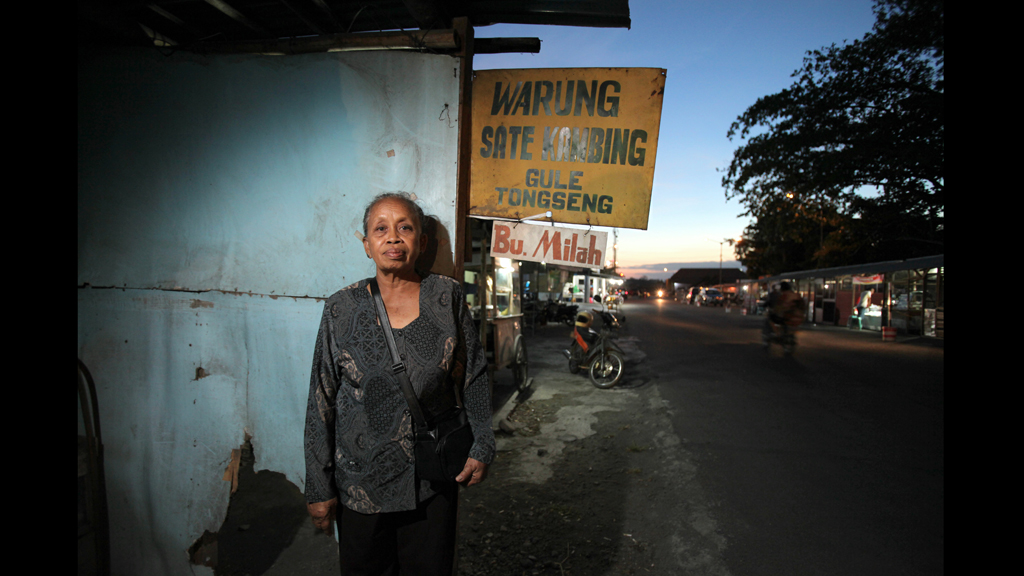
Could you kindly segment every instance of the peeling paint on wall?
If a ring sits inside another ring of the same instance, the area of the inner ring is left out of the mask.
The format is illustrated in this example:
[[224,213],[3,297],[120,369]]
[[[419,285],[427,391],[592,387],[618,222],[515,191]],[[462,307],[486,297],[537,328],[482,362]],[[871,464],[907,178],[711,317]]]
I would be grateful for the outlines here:
[[[246,443],[237,449],[232,449],[231,454],[231,459],[222,479],[231,483],[231,494],[234,494],[238,488],[238,482],[239,468],[243,451],[247,446],[251,438],[247,435],[246,438]],[[251,450],[251,446],[248,448]]]

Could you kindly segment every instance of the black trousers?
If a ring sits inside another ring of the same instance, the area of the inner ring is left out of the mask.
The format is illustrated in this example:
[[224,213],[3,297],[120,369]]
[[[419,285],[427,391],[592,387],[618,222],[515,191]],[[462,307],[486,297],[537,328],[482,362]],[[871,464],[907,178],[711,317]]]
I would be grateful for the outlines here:
[[340,506],[338,520],[340,565],[342,576],[451,576],[453,572],[457,515],[457,486],[453,483],[450,489],[431,497],[412,511],[372,514],[361,514]]

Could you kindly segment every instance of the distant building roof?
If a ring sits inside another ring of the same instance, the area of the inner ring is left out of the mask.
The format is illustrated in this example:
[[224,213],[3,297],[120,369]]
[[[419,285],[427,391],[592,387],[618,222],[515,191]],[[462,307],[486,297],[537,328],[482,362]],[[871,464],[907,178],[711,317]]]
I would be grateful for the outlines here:
[[667,282],[681,284],[688,286],[692,286],[696,284],[719,284],[719,274],[721,271],[721,283],[731,283],[739,280],[748,278],[747,274],[739,268],[720,268],[722,269],[717,268],[684,268],[680,269],[667,280]]

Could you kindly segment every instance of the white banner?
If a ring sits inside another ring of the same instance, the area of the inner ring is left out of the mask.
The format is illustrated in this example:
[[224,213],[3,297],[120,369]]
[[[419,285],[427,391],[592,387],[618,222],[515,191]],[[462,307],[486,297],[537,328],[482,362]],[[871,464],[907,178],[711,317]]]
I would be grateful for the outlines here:
[[509,223],[494,220],[492,234],[490,255],[494,257],[511,258],[523,261],[541,262],[599,269],[604,267],[607,254],[607,232],[523,223]]

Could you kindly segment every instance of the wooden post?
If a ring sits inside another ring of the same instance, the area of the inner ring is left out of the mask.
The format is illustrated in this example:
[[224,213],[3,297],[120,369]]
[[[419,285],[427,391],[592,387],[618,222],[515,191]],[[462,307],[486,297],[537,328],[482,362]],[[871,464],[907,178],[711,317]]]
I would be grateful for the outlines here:
[[467,17],[459,17],[452,20],[459,44],[460,69],[459,74],[460,83],[458,117],[459,129],[458,142],[457,195],[454,242],[453,248],[454,268],[453,272],[455,279],[461,282],[464,277],[465,261],[472,261],[472,238],[468,224],[471,151],[472,141],[472,87],[474,30]]
[[487,280],[490,276],[489,240],[486,236],[480,239],[481,252],[480,271],[478,277],[479,282],[478,295],[481,302],[480,316],[481,320],[480,331],[481,344],[486,354],[487,348],[487,323],[488,317],[487,306],[490,300],[490,294],[488,287]]

